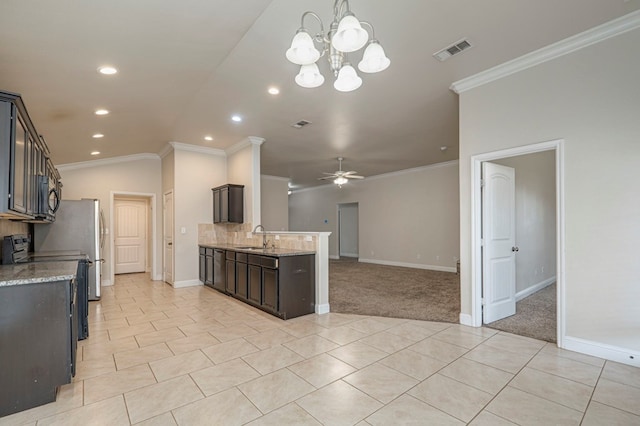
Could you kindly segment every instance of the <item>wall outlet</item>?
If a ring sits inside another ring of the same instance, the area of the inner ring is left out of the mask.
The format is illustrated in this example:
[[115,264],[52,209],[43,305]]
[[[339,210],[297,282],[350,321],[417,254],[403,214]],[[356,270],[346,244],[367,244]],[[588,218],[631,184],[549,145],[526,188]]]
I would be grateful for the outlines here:
[[280,236],[279,235],[275,235],[274,239],[275,237],[275,240],[280,240]]
[[312,241],[312,237],[308,235],[306,236],[305,237],[305,241],[309,241],[308,242]]
[[246,238],[251,239],[253,236],[252,232],[247,232],[246,234]]
[[545,266],[541,267],[541,272],[544,273],[544,267]]
[[186,227],[181,227],[180,232],[180,233],[184,235],[185,234],[187,233]]

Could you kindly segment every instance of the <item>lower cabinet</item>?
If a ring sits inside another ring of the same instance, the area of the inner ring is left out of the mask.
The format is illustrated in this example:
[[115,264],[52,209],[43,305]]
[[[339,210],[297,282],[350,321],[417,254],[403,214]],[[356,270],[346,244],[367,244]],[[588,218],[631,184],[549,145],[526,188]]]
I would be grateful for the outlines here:
[[[205,269],[205,276],[208,269],[207,250],[213,250],[213,276],[212,280],[214,288],[225,293],[283,319],[293,318],[315,312],[315,255],[311,254],[271,256],[259,254],[249,254],[244,252],[206,247],[200,247],[200,267]],[[204,273],[200,270],[200,277]]]

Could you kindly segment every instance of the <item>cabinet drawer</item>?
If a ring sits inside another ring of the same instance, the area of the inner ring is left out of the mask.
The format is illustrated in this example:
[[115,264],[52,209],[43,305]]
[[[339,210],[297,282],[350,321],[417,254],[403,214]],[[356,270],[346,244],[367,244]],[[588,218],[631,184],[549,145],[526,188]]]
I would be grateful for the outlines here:
[[278,268],[278,258],[272,257],[261,257],[261,265],[264,267],[274,269]]
[[248,263],[254,265],[261,265],[261,260],[262,256],[256,255],[248,255]]
[[206,253],[205,251],[206,256],[213,256],[214,249],[212,248],[206,248]]
[[229,260],[235,260],[236,251],[228,251],[230,250],[226,251],[226,259]]
[[248,254],[244,253],[236,252],[236,261],[245,262],[245,264],[248,260]]
[[203,246],[199,247],[199,253],[202,255],[204,255],[206,251],[205,247],[201,247]]

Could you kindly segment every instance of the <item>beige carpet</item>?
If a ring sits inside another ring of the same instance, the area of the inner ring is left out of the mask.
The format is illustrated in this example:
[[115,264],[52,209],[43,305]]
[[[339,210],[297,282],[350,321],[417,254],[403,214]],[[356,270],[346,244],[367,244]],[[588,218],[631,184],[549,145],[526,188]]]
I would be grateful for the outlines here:
[[458,323],[460,310],[460,291],[459,276],[453,273],[362,263],[352,259],[343,259],[339,260],[331,260],[329,266],[329,300],[331,311],[335,312],[403,318]]
[[485,325],[488,327],[507,332],[550,342],[557,342],[557,328],[556,284],[554,283],[516,303],[516,314],[512,316]]

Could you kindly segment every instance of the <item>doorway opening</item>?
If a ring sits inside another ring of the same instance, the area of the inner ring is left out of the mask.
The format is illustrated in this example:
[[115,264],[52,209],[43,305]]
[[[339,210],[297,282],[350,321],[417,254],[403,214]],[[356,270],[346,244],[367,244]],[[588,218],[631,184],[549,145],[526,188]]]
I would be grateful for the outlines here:
[[358,246],[359,237],[358,226],[359,228],[358,207],[358,202],[346,203],[338,204],[338,254],[341,259],[346,258],[353,260],[357,260],[359,256],[359,244]]
[[109,236],[110,250],[110,267],[112,283],[116,274],[137,273],[148,273],[151,279],[157,279],[156,225],[155,210],[156,198],[155,194],[145,193],[119,192],[111,192],[110,203],[110,227],[112,231]]
[[[501,316],[509,315],[508,305],[512,303],[515,312],[517,303],[552,303],[558,318],[551,333],[561,348],[564,334],[564,234],[563,149],[564,141],[558,140],[473,156],[471,187],[472,236],[471,241],[472,325],[480,326],[490,320],[492,325],[501,325],[494,322]],[[499,164],[503,167],[515,169],[516,182],[519,169],[524,171],[520,188],[516,190],[520,195],[516,206],[518,211],[513,217],[514,240],[508,241],[506,229],[500,230],[501,235],[491,234],[491,227],[487,222],[506,223],[510,220],[505,214],[505,204],[492,202],[483,206],[483,196],[492,191],[486,188],[487,180],[483,181],[482,170],[488,163]],[[545,161],[555,175],[551,181],[536,180],[535,167],[526,167],[527,161]],[[514,318],[514,323],[521,319],[519,326],[530,327],[532,331],[539,326],[526,317]],[[496,305],[503,314],[485,316]],[[526,331],[516,327],[511,333],[527,335]],[[531,185],[538,185],[537,194],[531,195]],[[498,213],[492,216],[491,203]],[[503,286],[503,282],[514,281],[510,286]],[[555,294],[549,294],[555,282]]]

